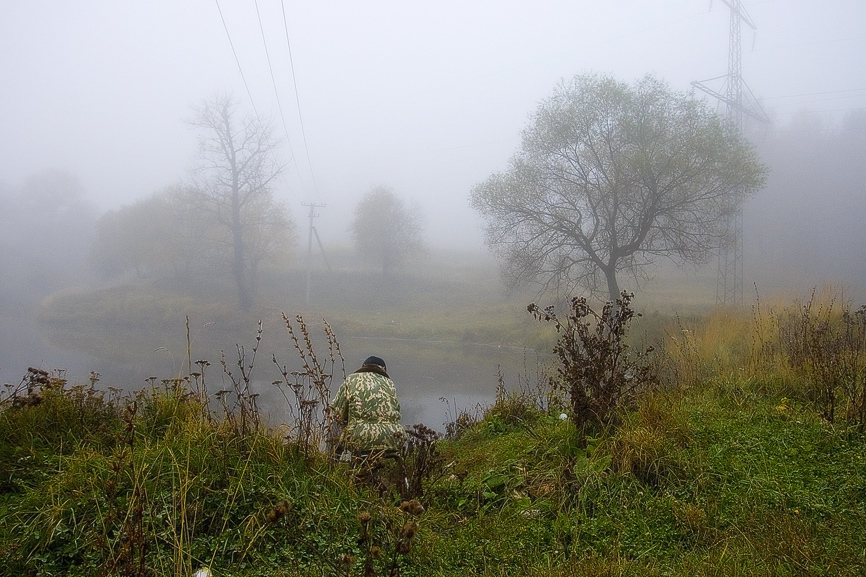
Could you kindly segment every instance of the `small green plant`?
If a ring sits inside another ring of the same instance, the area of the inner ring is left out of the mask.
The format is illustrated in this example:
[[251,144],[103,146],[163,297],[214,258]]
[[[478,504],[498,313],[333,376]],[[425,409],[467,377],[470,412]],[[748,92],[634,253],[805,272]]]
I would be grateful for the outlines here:
[[554,349],[560,363],[557,372],[560,385],[566,390],[570,400],[571,418],[577,427],[579,446],[585,447],[587,435],[594,429],[614,424],[618,421],[617,411],[631,401],[639,391],[649,388],[657,382],[655,367],[648,362],[648,355],[654,348],[649,347],[637,354],[631,354],[625,340],[630,321],[638,314],[631,307],[632,294],[623,291],[616,302],[606,302],[600,315],[588,305],[585,297],[572,297],[568,314],[563,320],[557,316],[552,305],[542,309],[533,302],[526,308],[536,319],[553,323],[559,336]]
[[[367,511],[361,511],[357,517],[361,527],[357,543],[363,556],[363,577],[399,577],[403,558],[410,553],[419,527],[416,519],[426,510],[417,500],[402,501],[397,510],[383,509],[381,523],[384,527],[384,531],[378,530],[374,525],[373,515]],[[352,555],[344,554],[338,560],[343,575],[349,576],[358,559]]]
[[499,371],[494,404],[486,410],[485,417],[488,421],[499,423],[503,429],[516,426],[521,427],[528,425],[536,419],[540,413],[539,405],[543,404],[542,397],[526,387],[522,387],[516,391],[510,391],[506,388],[504,375]]
[[483,414],[483,409],[480,405],[476,405],[473,410],[458,407],[455,402],[452,414],[451,402],[444,397],[440,397],[440,401],[446,404],[447,408],[446,413],[445,434],[445,438],[449,440],[456,441],[465,433],[480,422]]

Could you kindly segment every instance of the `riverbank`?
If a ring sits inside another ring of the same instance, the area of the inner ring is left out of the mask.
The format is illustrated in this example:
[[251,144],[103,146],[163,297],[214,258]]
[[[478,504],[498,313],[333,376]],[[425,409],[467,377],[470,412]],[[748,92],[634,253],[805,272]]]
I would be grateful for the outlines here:
[[[498,576],[681,575],[861,575],[866,568],[866,436],[842,387],[832,422],[802,357],[794,356],[785,322],[805,318],[800,304],[788,308],[747,314],[721,310],[693,322],[681,320],[658,355],[664,385],[621,411],[617,425],[595,431],[582,448],[572,422],[559,417],[569,406],[562,393],[543,385],[498,391],[492,403],[475,412],[454,411],[443,438],[416,427],[406,457],[408,483],[391,476],[389,471],[352,470],[319,451],[317,437],[303,427],[264,427],[242,380],[234,384],[240,403],[203,402],[206,394],[221,395],[197,372],[131,396],[68,385],[41,373],[15,400],[6,395],[0,414],[0,554],[5,560],[0,575],[188,575],[207,565],[215,576],[310,575]],[[833,328],[846,326],[838,310],[827,316]],[[818,306],[806,309],[806,320],[824,318]]]

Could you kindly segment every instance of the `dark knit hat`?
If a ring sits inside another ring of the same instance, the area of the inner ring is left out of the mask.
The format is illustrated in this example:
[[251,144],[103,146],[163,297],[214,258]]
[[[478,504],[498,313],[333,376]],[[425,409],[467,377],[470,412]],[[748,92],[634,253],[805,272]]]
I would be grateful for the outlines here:
[[387,370],[387,368],[384,360],[379,357],[375,356],[371,356],[364,360],[363,365],[375,365],[380,367],[383,369]]

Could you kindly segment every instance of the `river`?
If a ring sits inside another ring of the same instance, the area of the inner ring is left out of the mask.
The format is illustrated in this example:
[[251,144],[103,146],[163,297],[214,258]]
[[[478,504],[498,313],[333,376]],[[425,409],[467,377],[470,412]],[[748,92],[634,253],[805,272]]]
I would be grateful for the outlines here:
[[[480,343],[447,342],[422,340],[354,337],[339,340],[346,372],[351,372],[370,354],[384,358],[398,390],[404,425],[422,423],[439,431],[461,411],[476,412],[493,402],[500,374],[507,389],[514,390],[524,387],[534,387],[538,382],[541,361],[533,350]],[[148,378],[167,379],[186,374],[188,362],[183,351],[147,343],[136,344],[129,335],[119,333],[108,338],[116,340],[120,350],[134,348],[151,352],[120,359],[105,359],[65,346],[62,342],[74,340],[71,336],[49,338],[35,322],[26,317],[0,316],[0,379],[4,383],[18,384],[30,366],[50,371],[59,370],[73,384],[88,383],[92,372],[99,374],[98,387],[117,387],[131,392],[148,386]],[[286,399],[271,383],[281,378],[273,357],[290,370],[301,370],[300,358],[287,338],[262,341],[251,375],[254,391],[260,394],[258,406],[269,424],[276,425],[287,418]],[[206,373],[209,391],[213,393],[223,388],[231,388],[231,380],[220,365],[221,350],[225,350],[227,367],[237,375],[237,343],[223,343],[204,350],[207,346],[194,347],[193,360],[207,359],[211,364]],[[321,361],[329,355],[326,343],[314,342],[314,348]],[[343,371],[338,366],[331,389],[337,387]],[[251,359],[251,347],[244,348],[248,365]]]

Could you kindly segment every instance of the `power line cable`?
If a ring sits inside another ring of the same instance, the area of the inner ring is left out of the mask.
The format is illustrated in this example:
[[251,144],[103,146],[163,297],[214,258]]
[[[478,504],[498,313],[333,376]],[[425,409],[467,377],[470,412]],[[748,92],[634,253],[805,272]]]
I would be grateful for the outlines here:
[[861,89],[849,89],[830,91],[826,91],[806,93],[762,97],[766,100],[773,99],[794,98],[808,96],[838,95],[849,93],[866,91],[866,89],[859,88]]
[[292,158],[294,158],[294,153],[289,136],[289,133],[287,127],[275,78],[270,57],[259,8],[258,0],[254,1],[261,35],[266,56],[269,71],[272,82],[280,116]]
[[302,138],[314,191],[318,197],[318,189],[313,168],[312,170],[311,159],[309,152],[299,98],[291,48],[284,2],[284,0],[281,0],[281,5],[285,32],[291,72],[300,125]]
[[[239,70],[240,74],[257,121],[261,123],[261,117],[259,114],[253,98],[236,51],[222,11],[219,4],[219,0],[215,0],[227,37]],[[263,29],[257,1],[256,2],[256,9],[266,54],[269,68],[273,82],[284,130],[286,134],[291,157],[289,162],[295,158],[295,156],[288,133],[274,79],[274,77]],[[287,189],[290,188],[285,179],[285,174],[281,171],[280,176]],[[279,165],[279,163],[274,150],[270,150],[276,161]],[[297,172],[297,163],[294,164]],[[299,173],[298,177],[300,181]]]
[[219,4],[219,0],[214,0],[218,9],[230,46],[237,64],[239,72],[252,106],[254,112],[257,118],[260,118],[253,99],[246,79],[236,51],[229,32],[226,22]]
[[[295,154],[293,149],[281,103],[281,99],[278,90],[270,57],[262,21],[258,4],[258,0],[255,0],[255,7],[261,35],[266,56],[269,72],[271,77],[275,95],[282,124],[286,137],[286,141],[290,151],[291,159],[296,159]],[[293,162],[299,182],[301,179],[297,165],[297,162]],[[284,183],[287,185],[284,178]]]

